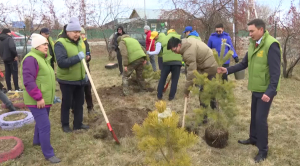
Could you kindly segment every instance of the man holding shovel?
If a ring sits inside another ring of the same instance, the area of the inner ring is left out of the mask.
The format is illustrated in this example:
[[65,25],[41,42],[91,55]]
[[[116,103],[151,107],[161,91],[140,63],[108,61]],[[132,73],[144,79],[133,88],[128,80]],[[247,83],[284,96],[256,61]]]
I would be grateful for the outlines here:
[[250,131],[249,138],[245,140],[239,140],[238,143],[245,145],[256,145],[259,149],[258,153],[254,159],[257,163],[262,161],[267,158],[268,148],[268,127],[267,120],[269,112],[272,102],[278,91],[280,86],[280,77],[281,69],[280,71],[281,59],[281,48],[279,42],[269,34],[269,32],[265,30],[265,24],[263,20],[259,19],[254,19],[248,23],[248,29],[250,33],[251,38],[247,53],[242,62],[234,66],[227,68],[222,67],[218,68],[218,73],[224,73],[231,74],[245,69],[248,67],[249,76],[248,83],[248,89],[252,92],[251,115]]
[[158,55],[158,61],[159,69],[162,70],[163,63],[163,59],[162,57],[163,51],[162,44],[161,44],[163,40],[166,35],[163,33],[159,33],[159,35],[157,31],[153,31],[152,33],[151,31],[151,35],[150,39],[152,40],[152,43],[154,39],[155,41],[155,51],[147,51],[147,53],[149,56],[153,56]]
[[[185,97],[189,97],[190,90],[189,89],[190,86],[193,86],[193,80],[195,77],[193,73],[194,70],[196,70],[201,74],[207,73],[210,80],[216,76],[217,70],[218,65],[213,55],[212,51],[205,43],[198,39],[192,38],[183,39],[181,40],[177,38],[172,37],[168,42],[167,49],[172,51],[178,54],[181,54],[184,61],[187,66],[187,76],[185,88],[184,93],[185,93]],[[210,104],[212,109],[216,108],[215,102],[212,100]],[[204,107],[208,107],[201,102],[200,101],[200,105]]]
[[132,38],[129,35],[125,34],[121,36],[117,38],[117,39],[119,46],[120,52],[122,56],[123,63],[124,69],[122,80],[123,88],[123,93],[125,96],[129,95],[128,79],[135,69],[136,73],[136,78],[139,85],[142,91],[146,91],[146,87],[145,82],[143,77],[143,73],[144,65],[147,63],[146,58],[146,51],[139,43],[136,39]]

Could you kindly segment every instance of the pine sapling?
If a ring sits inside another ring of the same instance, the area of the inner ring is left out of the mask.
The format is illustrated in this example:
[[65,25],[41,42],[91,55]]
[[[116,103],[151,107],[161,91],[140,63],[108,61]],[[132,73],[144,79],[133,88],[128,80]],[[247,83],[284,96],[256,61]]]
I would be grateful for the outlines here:
[[183,129],[178,127],[179,116],[174,112],[169,109],[171,108],[166,108],[166,104],[164,101],[160,101],[155,104],[156,106],[156,110],[148,113],[148,116],[145,120],[141,126],[135,124],[133,128],[135,135],[139,142],[138,144],[138,148],[146,153],[145,163],[154,166],[187,166],[191,165],[191,161],[189,156],[187,153],[187,149],[193,145],[198,141],[198,137],[192,133],[190,134]]

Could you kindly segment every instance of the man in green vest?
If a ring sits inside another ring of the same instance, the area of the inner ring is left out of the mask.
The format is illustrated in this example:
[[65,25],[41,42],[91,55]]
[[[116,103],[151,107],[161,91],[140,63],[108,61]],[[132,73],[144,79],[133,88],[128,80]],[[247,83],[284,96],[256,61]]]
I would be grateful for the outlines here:
[[169,96],[169,101],[173,100],[175,97],[175,93],[176,95],[178,81],[180,76],[180,72],[182,64],[182,58],[180,54],[173,53],[171,50],[167,50],[167,45],[170,38],[174,37],[180,39],[180,35],[173,29],[171,29],[167,32],[167,36],[162,40],[163,54],[163,67],[161,73],[161,78],[160,78],[157,90],[157,96],[158,100],[162,100],[163,95],[163,91],[166,81],[167,77],[171,71],[171,82],[172,80]]
[[164,37],[166,37],[165,33],[159,33],[159,35],[157,31],[154,31],[152,32],[151,33],[150,39],[153,40],[157,41],[155,43],[155,51],[147,51],[147,53],[149,56],[153,56],[158,55],[158,61],[159,69],[162,70],[163,66],[163,57],[162,59],[163,51],[162,44],[161,44],[164,39]]
[[250,43],[247,53],[242,62],[234,66],[228,67],[227,69],[223,67],[218,68],[218,73],[224,73],[231,74],[245,69],[248,67],[249,78],[248,79],[248,89],[252,92],[251,115],[250,134],[248,139],[237,141],[241,144],[248,145],[252,144],[258,147],[259,151],[254,159],[256,163],[264,160],[267,156],[268,148],[268,127],[267,120],[269,112],[272,102],[278,91],[280,86],[280,76],[281,72],[280,68],[281,60],[281,48],[279,42],[269,34],[269,32],[265,30],[265,24],[263,20],[259,19],[254,19],[248,23],[248,30],[251,36]]
[[42,28],[40,32],[41,35],[45,37],[48,41],[49,45],[48,43],[48,49],[49,47],[47,54],[47,55],[51,56],[51,58],[50,62],[51,66],[53,69],[54,71],[54,64],[55,60],[54,51],[53,52],[54,48],[54,42],[52,38],[51,36],[50,38],[50,32],[48,28]]
[[86,125],[82,124],[83,118],[84,91],[84,88],[88,80],[85,69],[81,61],[86,58],[86,48],[84,42],[80,37],[81,27],[78,18],[72,17],[69,22],[67,26],[65,27],[61,36],[55,43],[54,50],[58,67],[57,68],[57,80],[60,85],[60,87],[62,94],[61,114],[61,118],[62,128],[64,132],[71,132],[69,125],[69,111],[72,105],[72,99],[75,103],[74,108],[74,112],[73,130],[86,129],[90,128]]
[[132,38],[129,35],[125,34],[119,37],[118,36],[117,41],[119,45],[120,52],[122,56],[123,64],[124,68],[122,80],[123,88],[123,92],[125,96],[129,95],[128,84],[128,80],[130,76],[133,72],[135,69],[136,73],[136,78],[139,85],[142,91],[146,91],[146,87],[145,82],[143,76],[143,71],[144,67],[142,66],[147,63],[146,58],[146,51],[140,44],[136,39]]

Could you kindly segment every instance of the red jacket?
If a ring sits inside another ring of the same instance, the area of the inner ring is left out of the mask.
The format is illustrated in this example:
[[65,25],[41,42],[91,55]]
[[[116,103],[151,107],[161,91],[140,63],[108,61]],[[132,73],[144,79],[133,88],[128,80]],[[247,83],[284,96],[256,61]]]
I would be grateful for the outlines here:
[[[149,49],[149,48],[151,41],[150,37],[151,35],[151,30],[149,30],[146,34],[145,32],[146,36],[146,51],[150,50]],[[155,51],[155,40],[153,40],[151,46],[150,51]]]

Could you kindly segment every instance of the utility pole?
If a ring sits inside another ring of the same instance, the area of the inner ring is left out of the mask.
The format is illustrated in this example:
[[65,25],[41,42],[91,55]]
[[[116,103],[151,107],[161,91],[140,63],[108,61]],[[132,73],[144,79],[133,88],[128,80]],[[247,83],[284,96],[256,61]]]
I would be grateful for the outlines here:
[[147,25],[147,21],[146,10],[146,0],[144,0],[144,13],[145,25]]
[[238,3],[237,0],[234,0],[234,25],[233,29],[234,37],[234,48],[236,48],[236,40],[238,32],[238,29],[237,26],[238,28],[237,23],[237,16],[238,12],[237,14]]

